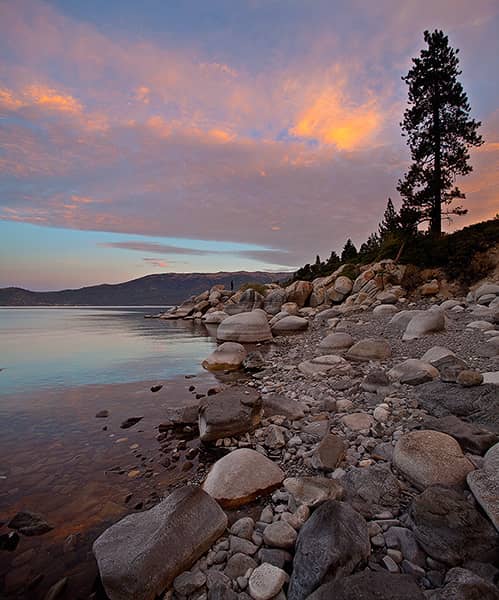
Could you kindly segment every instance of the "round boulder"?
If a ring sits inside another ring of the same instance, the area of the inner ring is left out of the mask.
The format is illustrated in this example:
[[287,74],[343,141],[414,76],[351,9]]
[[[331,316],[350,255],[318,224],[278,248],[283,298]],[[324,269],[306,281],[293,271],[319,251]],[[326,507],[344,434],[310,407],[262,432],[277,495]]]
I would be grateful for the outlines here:
[[293,315],[289,315],[291,316],[286,316],[279,320],[273,325],[271,330],[274,335],[277,335],[285,333],[290,333],[302,331],[308,328],[309,323],[307,319]]
[[348,333],[340,332],[330,334],[323,339],[319,344],[319,349],[322,350],[332,351],[334,353],[340,353],[345,351],[353,345],[354,339]]
[[202,486],[203,490],[218,501],[223,508],[234,508],[248,503],[270,492],[279,487],[284,479],[284,472],[273,462],[255,450],[243,448],[231,452],[219,460],[213,465]]
[[358,342],[351,347],[346,354],[346,357],[351,360],[361,361],[380,360],[385,360],[391,356],[391,348],[389,343],[383,338],[366,338]]
[[424,489],[431,485],[438,484],[451,486],[456,485],[461,485],[465,482],[467,474],[474,469],[473,465],[464,455],[457,441],[447,434],[431,430],[412,431],[401,436],[395,446],[393,456],[393,464],[401,473],[419,489]]
[[217,338],[222,341],[230,341],[248,343],[267,341],[273,338],[267,319],[266,313],[261,308],[253,311],[232,315],[221,322],[217,330]]
[[213,351],[202,363],[203,368],[213,371],[222,370],[236,370],[240,368],[247,355],[245,348],[241,344],[234,342],[224,342]]

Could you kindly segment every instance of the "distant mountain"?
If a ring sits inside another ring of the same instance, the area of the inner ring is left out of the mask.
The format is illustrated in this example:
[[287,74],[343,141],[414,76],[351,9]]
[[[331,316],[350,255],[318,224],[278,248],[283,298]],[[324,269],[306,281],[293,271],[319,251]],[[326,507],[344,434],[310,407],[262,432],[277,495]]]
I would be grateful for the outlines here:
[[199,273],[173,273],[149,275],[141,278],[118,284],[103,284],[75,289],[47,292],[35,292],[16,287],[0,288],[0,306],[53,306],[70,305],[107,306],[154,305],[161,306],[178,304],[190,296],[199,294],[217,284],[223,284],[228,290],[233,280],[235,291],[243,284],[248,282],[269,283],[289,278],[291,273],[246,272]]

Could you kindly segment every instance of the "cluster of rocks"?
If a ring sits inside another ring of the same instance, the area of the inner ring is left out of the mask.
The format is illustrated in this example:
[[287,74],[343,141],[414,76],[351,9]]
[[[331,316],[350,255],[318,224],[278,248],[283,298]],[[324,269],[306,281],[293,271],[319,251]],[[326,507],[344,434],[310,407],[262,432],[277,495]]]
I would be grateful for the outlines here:
[[[216,336],[223,342],[204,364],[209,369],[233,370],[248,366],[244,380],[202,399],[180,422],[197,432],[206,449],[219,457],[200,478],[200,486],[180,487],[150,510],[126,516],[96,539],[94,550],[104,587],[111,600],[152,600],[158,595],[170,599],[293,599],[388,600],[407,599],[448,600],[499,599],[499,329],[499,285],[487,281],[465,298],[437,299],[438,282],[428,282],[421,294],[429,298],[415,304],[406,299],[397,282],[397,266],[388,261],[382,270],[365,271],[348,286],[341,272],[309,288],[294,283],[291,290],[271,289],[276,315],[272,318],[256,294],[243,293],[236,301],[227,295]],[[280,337],[275,324],[292,317],[306,320],[307,328],[295,326],[293,337]],[[265,356],[242,344],[274,340]],[[220,312],[224,293],[206,298],[213,310],[205,318]],[[301,314],[280,310],[288,300],[300,305]],[[340,298],[344,304],[324,307],[324,298]],[[238,305],[243,295],[250,309],[240,313]]]

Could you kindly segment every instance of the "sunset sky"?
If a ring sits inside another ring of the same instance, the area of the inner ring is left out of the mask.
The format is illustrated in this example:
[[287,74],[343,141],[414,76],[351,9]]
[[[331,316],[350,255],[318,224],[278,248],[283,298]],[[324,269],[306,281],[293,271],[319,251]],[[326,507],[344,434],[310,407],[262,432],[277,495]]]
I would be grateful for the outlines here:
[[150,273],[233,270],[289,270],[341,248],[349,235],[358,244],[378,225],[389,195],[399,205],[395,188],[409,161],[399,125],[408,95],[402,77],[423,45],[423,29],[442,28],[460,51],[462,81],[470,99],[473,116],[482,121],[485,144],[471,154],[475,172],[461,182],[470,214],[453,222],[453,228],[494,216],[499,210],[499,2],[495,0],[185,0],[179,2],[164,0],[0,0],[0,287],[13,285],[41,290],[123,281]]

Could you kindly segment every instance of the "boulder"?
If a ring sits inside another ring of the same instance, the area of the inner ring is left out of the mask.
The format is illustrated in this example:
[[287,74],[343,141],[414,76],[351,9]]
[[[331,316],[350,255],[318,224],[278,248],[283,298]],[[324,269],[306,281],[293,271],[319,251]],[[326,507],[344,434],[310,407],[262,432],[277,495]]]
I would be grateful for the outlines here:
[[286,301],[295,303],[301,308],[305,305],[313,290],[313,286],[311,282],[305,281],[296,281],[286,288]]
[[339,293],[343,295],[347,295],[351,292],[353,287],[353,283],[351,279],[345,276],[341,275],[335,280],[333,286],[334,290]]
[[203,317],[203,321],[207,324],[218,324],[225,320],[229,315],[223,311],[213,311],[213,312],[205,314]]
[[436,596],[431,596],[429,600],[499,600],[499,590],[496,585],[477,575],[471,571],[460,567],[454,567],[448,571],[445,577],[444,586],[436,592]]
[[[217,538],[224,532],[227,525],[227,517],[217,503],[199,488],[186,486],[176,490],[169,496],[150,510],[128,515],[102,533],[93,544],[93,551],[96,558],[103,586],[110,600],[152,600],[170,586],[175,578],[181,573],[189,569],[210,547]],[[203,527],[199,528],[199,523],[203,523]]]
[[469,473],[467,477],[467,483],[475,498],[489,518],[498,532],[499,530],[499,443],[497,443],[485,453],[483,468]]
[[281,307],[281,312],[283,312],[287,314],[285,315],[297,315],[300,308],[296,302],[285,302]]
[[268,323],[266,313],[262,310],[258,309],[251,312],[247,312],[231,316],[222,321],[218,327],[217,332],[217,338],[222,341],[230,341],[248,343],[252,343],[266,341],[272,339],[272,334]]
[[216,394],[203,398],[199,405],[198,422],[200,439],[204,442],[209,442],[247,432],[257,426],[260,422],[263,411],[261,396],[257,391],[248,389],[244,387],[234,386],[226,389]]
[[299,316],[289,315],[279,320],[272,326],[271,330],[274,335],[278,335],[286,333],[290,333],[299,332],[304,330],[308,328],[309,323],[307,319]]
[[297,536],[296,530],[289,524],[286,521],[280,520],[267,525],[263,532],[263,539],[266,545],[275,548],[290,550],[294,548],[295,543]]
[[499,284],[492,282],[485,282],[476,289],[474,293],[474,298],[476,299],[482,296],[489,294],[499,295]]
[[339,435],[328,433],[321,441],[311,457],[312,466],[316,469],[324,471],[333,471],[341,462],[345,456],[346,450],[346,444]]
[[432,296],[437,294],[440,290],[440,285],[438,281],[439,280],[434,279],[430,282],[428,282],[422,285],[420,289],[420,292],[422,296]]
[[472,560],[495,563],[499,557],[498,546],[499,537],[493,526],[489,522],[465,497],[462,493],[452,488],[439,485],[429,487],[412,501],[409,512],[411,526],[417,541],[427,554],[438,561],[450,565],[458,565],[467,560]]
[[335,580],[349,575],[360,562],[368,557],[370,553],[370,543],[366,521],[360,514],[347,504],[333,500],[327,500],[315,511],[300,530],[296,546],[292,572],[288,592],[288,600],[304,600],[322,584],[327,578]]
[[389,378],[387,374],[384,370],[380,369],[374,369],[368,373],[364,379],[361,384],[361,388],[365,391],[374,393],[387,394],[390,389],[391,383]]
[[392,574],[386,571],[375,572],[367,569],[361,572],[323,585],[307,598],[310,600],[424,600],[425,596],[411,575],[401,574]]
[[284,480],[284,487],[294,499],[297,505],[305,505],[312,508],[318,506],[327,500],[337,500],[342,498],[344,490],[338,481],[322,477],[292,477]]
[[202,363],[203,368],[213,371],[222,370],[234,371],[240,368],[247,355],[245,348],[241,344],[234,342],[224,342],[213,351]]
[[438,378],[439,372],[436,368],[429,363],[418,359],[408,359],[389,370],[388,375],[391,381],[397,381],[403,384],[414,385],[418,385],[432,380]]
[[[384,290],[376,293],[376,300],[380,301],[382,306],[386,307],[397,303],[399,296],[391,290]],[[397,312],[396,310],[393,312]]]
[[391,356],[391,347],[387,340],[380,338],[366,338],[356,343],[347,351],[346,356],[349,360],[361,361],[384,360]]
[[319,350],[324,350],[334,354],[339,354],[346,351],[354,344],[354,340],[350,334],[343,332],[336,332],[328,335],[322,339],[318,346]]
[[454,299],[450,299],[443,301],[440,305],[440,307],[444,310],[452,310],[453,308],[462,306],[462,303]]
[[216,462],[210,470],[202,486],[204,490],[219,502],[221,506],[229,508],[238,507],[254,500],[259,497],[267,494],[279,487],[284,479],[284,473],[276,464],[258,452],[250,449],[242,448],[231,452]]
[[281,311],[281,306],[285,303],[287,294],[285,290],[281,288],[277,288],[270,291],[266,296],[264,300],[263,307],[265,312],[271,315],[275,315]]
[[53,526],[48,523],[40,514],[29,511],[20,511],[8,522],[8,527],[17,531],[23,535],[31,537],[45,534],[53,529]]
[[465,482],[467,474],[474,469],[473,465],[464,455],[459,445],[455,439],[445,433],[429,430],[421,430],[403,434],[398,440],[395,446],[393,456],[393,464],[405,477],[419,489],[423,489],[433,484],[454,485],[461,485]]
[[466,327],[469,328],[473,329],[477,329],[481,331],[486,331],[494,329],[494,325],[491,323],[487,321],[483,320],[476,320],[478,321],[473,321],[467,324]]
[[441,380],[447,382],[456,382],[460,372],[468,368],[466,363],[461,359],[452,351],[444,347],[436,346],[430,349],[422,356],[421,360],[429,363],[439,371]]
[[438,309],[436,310],[427,310],[422,313],[415,316],[408,323],[402,338],[405,341],[413,340],[431,333],[442,331],[446,329],[445,312],[442,310]]
[[391,331],[404,331],[408,325],[411,320],[416,316],[421,315],[426,312],[422,310],[402,310],[393,316],[390,320],[386,328]]
[[257,291],[251,288],[244,291],[237,304],[244,311],[252,311],[256,309],[262,308],[264,304],[264,296]]
[[263,404],[264,416],[267,417],[278,415],[284,416],[292,421],[302,419],[305,415],[304,409],[305,405],[297,401],[289,399],[284,396],[275,394],[263,398]]
[[345,491],[345,501],[352,505],[360,514],[367,518],[372,518],[376,515],[385,511],[399,512],[401,488],[396,478],[387,466],[381,465],[373,465],[366,468],[354,468],[350,470],[339,480]]
[[418,387],[418,401],[421,407],[434,416],[438,417],[453,414],[461,418],[465,418],[494,432],[499,433],[499,390],[497,386],[487,382],[485,372],[484,377],[484,384],[479,386],[464,388],[459,385],[437,381],[426,383]]
[[478,371],[470,369],[462,369],[458,374],[455,381],[464,387],[472,387],[480,385],[484,382],[484,378],[482,374]]

